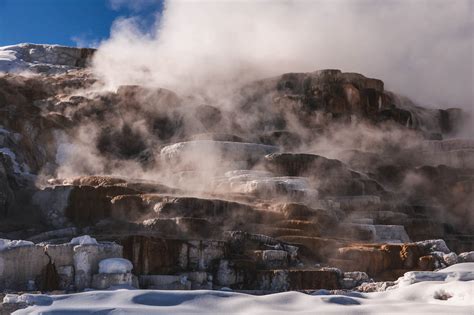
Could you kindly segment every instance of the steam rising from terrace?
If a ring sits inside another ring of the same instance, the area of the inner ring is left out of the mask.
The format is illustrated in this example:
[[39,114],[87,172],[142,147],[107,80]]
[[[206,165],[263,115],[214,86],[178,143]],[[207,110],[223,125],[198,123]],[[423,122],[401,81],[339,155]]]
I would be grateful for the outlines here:
[[[143,32],[135,19],[117,20],[110,39],[104,42],[94,56],[91,70],[79,71],[87,84],[77,86],[74,74],[47,78],[57,84],[37,104],[45,115],[61,128],[48,136],[54,155],[54,163],[38,163],[41,174],[39,182],[52,177],[70,183],[73,176],[104,175],[157,182],[185,196],[218,197],[249,201],[319,203],[360,196],[370,201],[387,198],[390,208],[405,202],[412,203],[436,190],[430,183],[438,170],[424,169],[418,166],[444,164],[457,168],[471,168],[471,142],[455,142],[445,147],[424,140],[458,136],[465,116],[459,109],[437,110],[437,106],[470,104],[472,73],[459,65],[469,61],[472,46],[465,28],[473,24],[463,9],[469,9],[470,3],[462,0],[456,7],[439,1],[379,3],[364,1],[346,3],[330,1],[304,2],[245,2],[197,3],[175,1],[167,3],[163,14],[151,32]],[[435,209],[440,221],[458,223],[469,201],[449,206],[458,212],[445,214],[442,206],[453,201],[449,192]],[[370,78],[373,74],[384,78],[388,86],[427,102],[434,108],[422,108],[407,98],[388,91],[382,80]],[[34,45],[11,46],[8,52],[24,58],[37,50]],[[60,55],[69,48],[40,46],[44,52]],[[449,45],[450,49],[443,63],[435,62],[439,52]],[[369,76],[336,70],[314,70],[329,67],[359,71]],[[60,88],[70,78],[74,88]],[[429,12],[428,19],[420,20],[419,14]],[[357,207],[348,202],[350,211]],[[409,27],[416,35],[405,32]],[[456,18],[446,19],[448,13]],[[444,77],[435,74],[442,70]]]
[[455,107],[472,108],[473,71],[472,0],[435,1],[328,1],[235,1],[211,2],[167,1],[163,13],[152,30],[141,31],[138,19],[121,19],[114,24],[111,38],[101,45],[95,59],[95,70],[112,88],[126,83],[169,88],[177,92],[200,93],[222,96],[224,91],[250,81],[287,72],[307,72],[325,68],[337,68],[383,79],[390,90],[394,90],[415,98],[422,104],[440,108]]
[[[269,291],[328,289],[380,290],[376,281],[391,281],[411,270],[429,271],[474,259],[474,139],[457,138],[470,135],[465,111],[472,103],[472,74],[464,64],[472,64],[472,24],[468,12],[473,2],[459,0],[455,6],[445,1],[321,1],[217,1],[213,2],[169,1],[153,29],[145,32],[137,19],[117,20],[110,38],[96,50],[51,45],[21,44],[0,48],[0,91],[0,237],[0,260],[0,290],[32,290],[40,277],[41,290],[107,288],[127,285],[153,289],[230,289]],[[130,5],[134,11],[154,0],[139,0]],[[445,274],[422,272],[421,277],[449,277]],[[405,93],[430,106],[422,106],[397,92]],[[127,1],[111,0],[113,7],[127,5]],[[453,297],[443,291],[440,300]]]

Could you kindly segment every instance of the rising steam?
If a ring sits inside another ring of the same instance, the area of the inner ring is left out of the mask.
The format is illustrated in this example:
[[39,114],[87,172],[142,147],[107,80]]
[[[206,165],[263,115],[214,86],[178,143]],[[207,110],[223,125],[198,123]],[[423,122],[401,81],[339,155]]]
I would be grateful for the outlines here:
[[344,1],[320,0],[318,1],[166,1],[162,16],[151,30],[143,31],[137,19],[119,19],[113,26],[111,38],[101,44],[94,63],[96,73],[112,87],[124,84],[136,84],[166,87],[181,93],[201,91],[212,93],[252,80],[288,72],[307,72],[325,68],[336,68],[383,79],[387,88],[407,95],[425,105],[441,108],[454,107],[472,108],[473,92],[473,2],[469,0],[376,1],[372,0]]
[[[267,132],[288,132],[302,142],[287,150],[317,154],[347,162],[355,159],[361,170],[369,172],[385,164],[404,165],[407,169],[419,165],[416,154],[411,154],[410,147],[417,147],[425,138],[420,133],[398,125],[367,125],[362,122],[324,125],[324,134],[319,134],[314,126],[306,122],[318,123],[317,116],[303,122],[301,111],[288,109],[291,103],[277,107],[286,122],[282,128],[270,123],[274,93],[255,101],[245,93],[247,87],[262,88],[258,83],[246,85],[251,82],[289,72],[312,72],[318,69],[336,68],[384,80],[386,89],[405,94],[427,107],[438,108],[460,107],[471,112],[473,101],[473,79],[472,0],[377,1],[373,0],[345,1],[330,0],[310,1],[243,1],[168,1],[152,29],[145,29],[138,18],[120,19],[115,22],[109,39],[101,44],[93,60],[93,71],[106,88],[118,92],[103,98],[103,104],[105,118],[99,121],[83,121],[75,131],[59,139],[58,167],[52,176],[61,178],[79,175],[103,174],[159,181],[169,186],[193,193],[241,193],[260,189],[262,178],[278,186],[280,180],[289,185],[304,187],[304,179],[270,179],[263,166],[246,161],[238,155],[250,147],[252,152],[266,144],[261,137]],[[206,141],[182,144],[203,133],[226,135],[241,139],[231,145]],[[439,125],[439,111],[427,110],[424,125]],[[407,187],[419,187],[418,174],[408,175],[404,182]],[[138,85],[143,87],[126,87],[119,89],[120,85]],[[401,102],[411,102],[404,97],[395,97]],[[261,85],[276,83],[269,79]],[[122,5],[125,1],[114,1],[115,5]],[[142,156],[151,157],[142,163]],[[246,102],[254,102],[245,109]],[[404,170],[397,171],[402,178]]]

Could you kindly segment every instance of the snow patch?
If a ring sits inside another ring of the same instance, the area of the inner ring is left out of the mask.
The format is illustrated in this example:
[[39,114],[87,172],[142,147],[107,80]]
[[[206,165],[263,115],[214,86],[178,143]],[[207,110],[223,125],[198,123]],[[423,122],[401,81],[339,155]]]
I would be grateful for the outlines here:
[[29,305],[33,305],[46,306],[53,304],[53,300],[50,296],[41,294],[24,294],[20,295],[16,294],[7,294],[3,299],[3,303],[11,303],[9,304],[24,303]]
[[80,236],[72,239],[70,242],[71,245],[97,245],[98,243],[96,239],[91,237],[88,235],[83,235],[85,236]]
[[472,251],[468,252],[460,253],[458,256],[458,261],[462,263],[463,262],[474,262],[474,251]]
[[[35,73],[37,72],[56,73],[66,72],[68,70],[74,69],[81,65],[85,66],[85,60],[83,54],[84,50],[79,48],[54,45],[44,45],[25,43],[0,47],[0,72],[22,72],[27,71]],[[92,51],[85,51],[91,56]]]
[[19,301],[18,302],[19,295],[17,294],[6,294],[3,299],[3,303],[18,303]]
[[102,274],[114,274],[121,273],[119,274],[129,273],[133,269],[133,265],[129,260],[122,258],[108,258],[110,259],[105,259],[99,262],[99,273]]
[[[66,295],[54,295],[50,296],[40,295],[38,299],[29,297],[24,301],[33,301],[33,305],[25,309],[18,310],[15,314],[36,314],[40,313],[81,314],[99,313],[104,314],[118,313],[127,314],[209,314],[211,309],[213,314],[307,314],[315,311],[319,314],[386,314],[388,309],[393,314],[471,314],[474,307],[474,277],[459,277],[455,279],[445,275],[452,273],[473,273],[474,263],[455,264],[438,272],[430,272],[439,276],[423,277],[426,281],[388,288],[385,292],[359,293],[350,292],[346,295],[333,295],[328,291],[320,290],[313,295],[297,292],[288,292],[259,296],[239,293],[223,288],[219,291],[198,290],[192,291],[133,290],[91,291]],[[15,300],[14,296],[8,295],[5,299]]]
[[449,254],[451,251],[447,246],[444,240],[440,239],[435,239],[437,240],[428,240],[416,242],[417,245],[426,248],[431,252],[439,251],[445,254]]
[[319,314],[386,314],[388,309],[393,314],[470,314],[474,305],[474,298],[472,288],[473,282],[454,281],[449,283],[439,282],[424,282],[405,287],[383,292],[360,294],[348,296],[342,295],[311,295],[298,292],[287,292],[261,296],[257,296],[227,291],[210,291],[206,290],[184,291],[136,290],[94,291],[65,295],[51,295],[52,305],[36,305],[18,311],[14,314],[60,313],[65,315],[70,314],[89,314],[93,313],[110,314],[114,313],[127,314],[247,314],[307,314],[315,312]]
[[18,247],[29,246],[33,246],[34,244],[33,242],[22,240],[16,240],[0,239],[0,251],[1,251]]
[[470,272],[474,274],[474,262],[467,262],[465,263],[459,263],[440,270],[437,272]]

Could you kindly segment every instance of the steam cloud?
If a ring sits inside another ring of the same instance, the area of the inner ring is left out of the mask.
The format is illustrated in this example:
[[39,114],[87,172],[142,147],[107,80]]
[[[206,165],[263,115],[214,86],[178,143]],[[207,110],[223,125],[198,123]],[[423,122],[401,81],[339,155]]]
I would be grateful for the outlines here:
[[[121,85],[139,85],[152,88],[149,96],[142,89],[135,98],[122,112],[107,111],[105,125],[92,122],[77,129],[76,134],[57,140],[62,143],[58,151],[56,177],[63,178],[87,174],[103,174],[153,180],[158,179],[169,186],[199,193],[231,191],[224,174],[240,168],[223,164],[218,145],[199,145],[183,152],[179,159],[173,159],[174,170],[169,171],[164,159],[153,160],[144,166],[136,152],[123,156],[112,150],[99,150],[98,145],[105,129],[113,130],[106,138],[127,148],[142,141],[147,155],[159,157],[162,146],[186,140],[201,133],[212,132],[235,135],[248,142],[261,142],[254,136],[266,130],[258,130],[261,112],[247,113],[240,101],[241,86],[252,81],[291,72],[311,72],[319,69],[336,68],[346,72],[356,72],[384,80],[386,89],[406,95],[427,107],[440,108],[459,107],[472,112],[473,96],[473,37],[472,0],[377,1],[373,0],[265,1],[178,1],[166,1],[162,15],[157,14],[156,24],[147,30],[138,18],[119,19],[114,24],[110,38],[101,44],[93,60],[93,70],[108,89],[116,89]],[[408,151],[399,150],[419,145],[423,140],[420,134],[391,125],[374,127],[362,124],[326,126],[325,135],[315,137],[311,128],[303,123],[290,111],[284,111],[286,128],[304,141],[294,152],[308,152],[342,160],[351,158],[350,151],[355,148],[368,154],[354,157],[364,165],[371,165],[371,154],[387,156],[397,163],[406,164],[404,159],[416,159]],[[209,106],[212,130],[207,130],[195,114]],[[167,128],[167,124],[180,130],[165,138],[154,129],[155,125]],[[411,188],[420,184],[416,174],[406,178],[403,186]],[[110,3],[116,6],[126,5],[127,1],[117,0]],[[428,120],[439,123],[430,110]],[[139,1],[137,5],[149,5],[151,1]],[[261,172],[260,165],[252,165],[254,171]],[[246,173],[237,173],[236,177],[251,177]],[[473,136],[471,130],[461,136]],[[171,89],[156,92],[156,88]],[[158,123],[149,120],[158,117]],[[163,102],[161,97],[170,98]]]
[[166,1],[163,14],[152,29],[144,31],[137,19],[119,19],[113,26],[111,38],[101,44],[94,63],[96,73],[111,87],[126,84],[137,84],[168,88],[182,93],[199,90],[209,94],[252,80],[288,72],[307,72],[325,68],[337,68],[350,72],[357,72],[384,80],[387,88],[409,96],[424,105],[441,108],[458,107],[471,110],[473,102],[473,2],[469,0],[378,1],[374,0],[342,1],[321,0],[309,1]]

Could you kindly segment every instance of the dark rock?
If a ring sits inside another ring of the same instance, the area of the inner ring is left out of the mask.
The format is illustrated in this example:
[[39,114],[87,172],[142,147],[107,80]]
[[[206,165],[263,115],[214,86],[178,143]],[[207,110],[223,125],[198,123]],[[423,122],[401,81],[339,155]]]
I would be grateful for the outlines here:
[[186,270],[208,270],[220,259],[224,258],[226,247],[224,242],[207,240],[209,241],[199,240],[193,241],[166,239],[148,236],[130,236],[120,241],[124,248],[124,258],[129,259],[133,264],[135,273],[142,275],[165,274],[172,274]]
[[265,165],[267,169],[277,174],[289,176],[312,176],[321,178],[329,176],[337,177],[338,176],[350,175],[349,171],[345,168],[344,164],[337,160],[329,159],[318,155],[297,153],[275,153],[265,156]]

